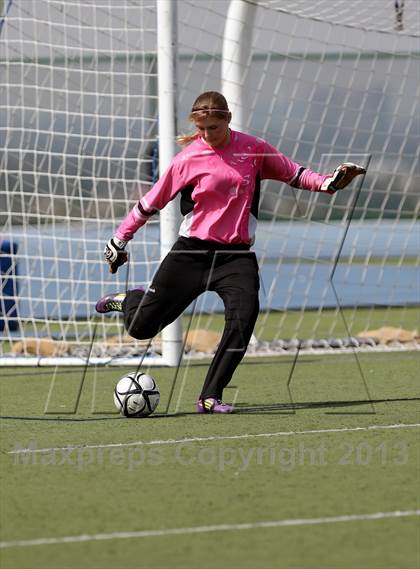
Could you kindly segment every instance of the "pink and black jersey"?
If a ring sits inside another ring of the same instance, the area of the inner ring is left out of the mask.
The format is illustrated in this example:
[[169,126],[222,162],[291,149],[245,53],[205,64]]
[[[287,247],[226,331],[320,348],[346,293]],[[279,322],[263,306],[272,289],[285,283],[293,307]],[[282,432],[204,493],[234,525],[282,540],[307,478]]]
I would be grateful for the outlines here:
[[260,192],[260,181],[266,179],[279,180],[297,188],[313,191],[321,191],[321,186],[327,177],[316,173],[297,164],[262,139],[236,131],[231,131],[230,143],[222,148],[212,148],[199,138],[176,155],[168,168],[153,187],[138,202],[119,226],[115,234],[117,238],[126,241],[130,240],[138,229],[155,213],[180,194],[181,211],[184,218],[178,234],[185,237],[193,237],[225,244],[252,244],[255,238]]

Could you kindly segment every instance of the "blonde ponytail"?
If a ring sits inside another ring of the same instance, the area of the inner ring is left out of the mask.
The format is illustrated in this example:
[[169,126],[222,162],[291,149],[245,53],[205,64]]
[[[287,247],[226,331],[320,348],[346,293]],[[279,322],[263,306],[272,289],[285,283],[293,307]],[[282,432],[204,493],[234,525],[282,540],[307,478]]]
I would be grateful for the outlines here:
[[181,146],[186,146],[190,144],[195,140],[200,137],[199,131],[188,135],[179,135],[176,139],[177,144]]

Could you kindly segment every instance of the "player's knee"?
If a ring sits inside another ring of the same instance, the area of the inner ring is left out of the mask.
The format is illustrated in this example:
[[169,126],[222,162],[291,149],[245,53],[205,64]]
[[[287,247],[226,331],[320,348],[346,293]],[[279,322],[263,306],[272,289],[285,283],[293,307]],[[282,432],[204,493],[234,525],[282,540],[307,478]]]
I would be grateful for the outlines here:
[[129,335],[134,338],[138,340],[146,340],[152,338],[157,334],[159,330],[155,326],[151,326],[147,324],[141,323],[132,323],[126,328]]
[[253,326],[258,316],[259,310],[259,301],[258,296],[248,295],[241,304],[239,314],[240,319],[249,323]]
[[258,299],[249,298],[249,302],[241,303],[241,305],[236,308],[232,308],[226,312],[226,327],[232,329],[236,329],[239,331],[252,331],[254,327],[259,311],[259,304]]

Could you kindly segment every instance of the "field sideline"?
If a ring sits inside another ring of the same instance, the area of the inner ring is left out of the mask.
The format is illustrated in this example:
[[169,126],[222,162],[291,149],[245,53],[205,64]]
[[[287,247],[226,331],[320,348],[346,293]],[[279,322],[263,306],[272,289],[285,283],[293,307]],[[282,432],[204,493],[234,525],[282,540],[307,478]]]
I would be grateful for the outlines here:
[[1,509],[0,568],[118,568],[141,567],[190,568],[194,567],[336,569],[415,569],[420,565],[419,526],[419,418],[418,352],[396,352],[387,354],[358,354],[361,372],[353,354],[305,357],[298,361],[288,386],[293,357],[246,359],[226,393],[226,401],[235,401],[238,412],[230,416],[197,416],[192,409],[206,370],[206,363],[200,362],[181,369],[175,379],[173,369],[152,368],[163,398],[154,417],[130,420],[119,418],[113,410],[112,390],[116,381],[126,370],[103,368],[85,370],[4,368],[0,379],[1,411]]

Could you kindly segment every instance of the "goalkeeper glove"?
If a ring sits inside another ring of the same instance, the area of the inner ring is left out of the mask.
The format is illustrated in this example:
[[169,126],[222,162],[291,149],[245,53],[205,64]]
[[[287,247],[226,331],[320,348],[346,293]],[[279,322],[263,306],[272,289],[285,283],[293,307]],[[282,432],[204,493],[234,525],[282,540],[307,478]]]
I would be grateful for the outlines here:
[[334,193],[338,190],[345,188],[349,184],[350,184],[354,177],[366,173],[366,169],[353,163],[344,163],[337,167],[332,176],[326,179],[323,183],[321,187],[321,191],[326,191],[330,193]]
[[128,254],[123,250],[128,242],[119,239],[113,236],[108,242],[105,247],[104,252],[104,256],[109,265],[109,272],[115,274],[120,266],[127,262]]

